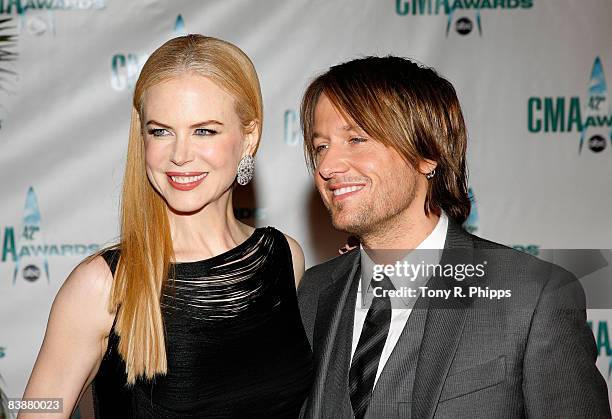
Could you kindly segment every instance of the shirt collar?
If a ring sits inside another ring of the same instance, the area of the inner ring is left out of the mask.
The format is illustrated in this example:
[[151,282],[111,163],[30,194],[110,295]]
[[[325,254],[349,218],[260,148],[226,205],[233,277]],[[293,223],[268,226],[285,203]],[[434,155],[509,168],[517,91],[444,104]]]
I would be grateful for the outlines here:
[[[443,210],[437,223],[432,231],[419,245],[415,247],[415,250],[433,249],[438,249],[440,252],[411,252],[404,257],[401,262],[417,264],[423,259],[423,256],[428,259],[426,263],[432,263],[436,264],[440,262],[442,249],[444,248],[448,227],[449,219]],[[358,287],[358,302],[361,298],[362,307],[368,307],[373,297],[372,290],[370,283],[371,278],[365,278],[362,272],[372,271],[374,263],[364,250],[360,243],[360,255],[361,259],[362,273]],[[394,308],[412,307],[413,299],[406,297],[399,297],[405,306],[402,307],[400,302],[395,298],[390,299]],[[396,289],[401,289],[403,280],[390,277],[392,283]],[[422,278],[410,284],[414,287],[423,286],[429,278]],[[367,292],[362,295],[362,284],[367,286]]]

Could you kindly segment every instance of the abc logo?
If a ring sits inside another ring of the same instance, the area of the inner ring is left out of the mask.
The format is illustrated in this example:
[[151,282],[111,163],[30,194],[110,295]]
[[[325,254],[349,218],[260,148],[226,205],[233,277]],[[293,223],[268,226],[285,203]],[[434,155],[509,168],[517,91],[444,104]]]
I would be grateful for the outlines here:
[[595,135],[589,139],[588,145],[591,151],[598,153],[602,151],[606,148],[606,139],[603,137],[599,135]]
[[468,18],[464,17],[457,20],[455,26],[456,31],[461,35],[465,35],[469,34],[472,30],[473,28],[473,24],[471,20]]
[[27,265],[23,270],[23,278],[30,282],[33,282],[39,279],[40,275],[40,270],[37,266],[33,265]]

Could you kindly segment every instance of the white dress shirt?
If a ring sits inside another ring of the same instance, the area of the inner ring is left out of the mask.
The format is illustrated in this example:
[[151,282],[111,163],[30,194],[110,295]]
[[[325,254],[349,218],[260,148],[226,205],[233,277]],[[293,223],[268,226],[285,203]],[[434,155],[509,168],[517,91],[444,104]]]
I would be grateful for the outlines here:
[[[412,311],[412,303],[408,308],[402,305],[403,300],[408,306],[408,300],[401,298],[391,298],[392,308],[390,327],[379,362],[375,379],[376,383],[402,332]],[[364,304],[367,300],[366,295],[362,295],[362,281],[367,280],[369,299],[373,298],[369,284],[371,278],[364,278],[363,275],[359,282],[357,294],[357,302],[355,311],[352,344],[351,361],[356,349],[363,327],[369,306],[369,304]],[[443,211],[434,230],[414,249],[443,249],[445,242],[448,226],[448,218]],[[390,279],[396,289],[400,289],[400,281],[396,278],[390,277]],[[427,262],[438,264],[441,252],[436,252],[435,260]],[[364,266],[364,258],[368,257],[361,247],[362,267]]]

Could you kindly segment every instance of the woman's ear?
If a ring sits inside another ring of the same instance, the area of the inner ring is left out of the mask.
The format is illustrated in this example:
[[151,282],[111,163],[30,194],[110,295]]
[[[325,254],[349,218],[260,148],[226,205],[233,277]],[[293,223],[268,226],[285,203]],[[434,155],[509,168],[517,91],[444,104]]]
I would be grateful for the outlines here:
[[245,129],[244,141],[243,156],[247,154],[253,156],[255,153],[258,147],[260,135],[259,136],[260,130],[258,121],[251,121]]

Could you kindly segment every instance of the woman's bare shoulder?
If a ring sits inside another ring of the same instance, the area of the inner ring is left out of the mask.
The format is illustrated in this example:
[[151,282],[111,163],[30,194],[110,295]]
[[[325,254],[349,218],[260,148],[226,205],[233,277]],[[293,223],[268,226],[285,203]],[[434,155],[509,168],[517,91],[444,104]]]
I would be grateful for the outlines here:
[[304,273],[305,267],[305,260],[303,251],[299,243],[293,238],[287,234],[283,233],[288,243],[291,252],[293,264],[296,289],[299,284]]
[[100,254],[94,257],[86,259],[77,265],[62,285],[53,303],[53,308],[68,316],[77,316],[74,320],[78,322],[78,313],[87,314],[82,316],[82,320],[102,329],[112,326],[114,315],[111,311],[109,305],[113,280],[113,276],[107,262]]

